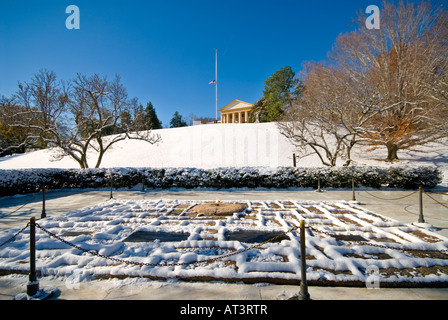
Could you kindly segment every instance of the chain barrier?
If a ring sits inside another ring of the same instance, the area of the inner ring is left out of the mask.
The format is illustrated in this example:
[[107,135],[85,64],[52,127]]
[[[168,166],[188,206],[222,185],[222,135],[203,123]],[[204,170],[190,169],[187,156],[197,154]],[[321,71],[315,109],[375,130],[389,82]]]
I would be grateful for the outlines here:
[[156,267],[161,266],[165,267],[182,266],[199,264],[204,263],[210,264],[233,256],[238,255],[251,250],[260,248],[262,246],[268,243],[273,242],[279,238],[284,236],[289,233],[299,229],[299,227],[295,226],[289,230],[270,239],[262,243],[225,255],[213,258],[200,261],[196,261],[179,263],[165,263],[167,264],[154,263],[136,262],[118,258],[115,258],[101,254],[95,250],[88,250],[83,248],[68,241],[49,231],[43,227],[36,223],[36,227],[37,227],[50,236],[74,248],[86,253],[116,262],[122,263],[130,265],[145,266]]
[[[390,247],[383,245],[371,243],[367,243],[363,241],[347,241],[353,244],[355,244],[363,246],[369,246],[386,249],[391,249],[398,250],[403,252],[422,251],[419,249],[412,249],[396,248]],[[311,226],[308,226],[309,229],[315,232],[316,232],[327,235],[331,237],[335,237],[335,234],[317,229]],[[448,249],[444,249],[446,250],[433,250],[447,255],[448,255]]]
[[[259,248],[280,238],[300,228],[299,226],[295,226],[288,230],[266,241],[232,253],[200,261],[195,261],[179,263],[156,263],[136,262],[104,255],[95,250],[88,250],[81,247],[68,241],[53,233],[36,223],[35,226],[50,236],[74,248],[86,253],[112,261],[129,265],[156,267],[170,267],[192,265],[200,264],[204,263],[209,264]],[[421,251],[418,249],[393,248],[383,245],[371,243],[366,243],[362,241],[346,241],[353,245],[370,246],[385,249],[394,249],[404,252]],[[305,228],[312,231],[332,237],[336,234],[329,232],[323,231],[309,225]],[[30,224],[28,223],[27,225],[6,241],[0,244],[1,247],[7,244],[28,228]],[[448,255],[448,249],[446,250],[433,250],[443,254]],[[209,248],[214,248],[214,246]]]
[[13,236],[11,238],[4,242],[0,244],[0,248],[10,242],[14,239],[20,234],[26,230],[29,226],[30,225],[28,222],[28,224]]
[[448,208],[448,206],[447,206],[444,204],[440,202],[431,196],[430,194],[423,190],[423,191],[427,196],[440,205],[446,208]]
[[0,217],[1,218],[5,218],[9,216],[14,214],[19,211],[32,202],[40,195],[40,193],[36,193],[29,201],[22,205],[20,207],[13,211],[9,213],[5,214],[1,216]]
[[379,197],[373,194],[366,190],[363,190],[363,192],[365,192],[371,196],[378,199],[383,200],[390,201],[394,201],[404,199],[413,195],[419,192],[418,190],[411,193],[407,195],[401,197],[390,199]]
[[[83,248],[68,241],[53,233],[36,223],[36,226],[41,230],[50,236],[70,246],[83,252],[116,262],[123,263],[129,265],[148,266],[152,267],[163,266],[167,267],[192,265],[204,263],[209,264],[259,248],[266,244],[273,242],[279,238],[284,236],[300,228],[299,226],[294,226],[289,230],[266,241],[249,247],[245,249],[237,251],[221,256],[200,261],[195,261],[179,263],[154,263],[136,262],[104,255],[95,250],[88,250]],[[391,248],[387,246],[359,241],[348,241],[352,243],[365,246],[371,246],[386,249],[396,249],[404,252],[409,251],[419,251],[416,249],[411,249]],[[373,197],[382,200],[394,201],[407,198],[419,192],[419,190],[398,198],[388,199],[377,196],[365,190],[363,191]],[[27,224],[27,225],[6,241],[0,244],[0,248],[10,242],[29,227],[30,223]],[[26,203],[12,212],[1,217],[2,218],[14,214],[33,201],[40,194],[38,193]],[[335,233],[326,232],[315,228],[311,226],[307,226],[306,228],[318,233],[324,234],[334,238]],[[423,190],[423,191],[427,196],[440,205],[448,209],[448,207],[434,198],[430,194]],[[435,250],[444,254],[448,254],[448,250]],[[354,181],[348,179],[347,183]],[[209,248],[216,248],[214,246]]]

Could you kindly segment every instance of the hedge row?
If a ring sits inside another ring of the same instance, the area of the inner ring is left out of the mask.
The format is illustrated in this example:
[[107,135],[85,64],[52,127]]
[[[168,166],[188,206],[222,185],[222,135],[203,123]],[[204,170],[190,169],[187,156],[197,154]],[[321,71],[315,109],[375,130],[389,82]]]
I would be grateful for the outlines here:
[[85,169],[42,169],[0,170],[0,196],[31,193],[41,190],[44,186],[48,189],[87,188],[100,188],[109,186],[112,180],[114,188],[131,188],[143,182],[149,188],[158,188],[165,189],[174,187],[191,189],[196,188],[287,188],[292,187],[317,188],[319,178],[322,187],[346,188],[351,186],[351,179],[354,178],[357,186],[362,186],[376,188],[384,187],[406,189],[415,189],[421,186],[428,188],[435,188],[442,180],[442,174],[437,168],[421,167],[414,168],[402,167],[379,168],[375,167],[312,168],[292,168],[288,167],[272,168],[252,168],[229,168],[207,169],[183,168],[167,168],[163,169],[147,168]]

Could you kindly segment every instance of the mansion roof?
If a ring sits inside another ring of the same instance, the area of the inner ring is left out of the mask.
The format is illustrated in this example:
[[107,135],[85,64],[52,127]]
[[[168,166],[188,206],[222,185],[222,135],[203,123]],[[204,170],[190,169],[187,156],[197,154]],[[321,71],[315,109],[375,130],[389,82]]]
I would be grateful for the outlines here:
[[239,100],[235,100],[225,106],[221,109],[218,111],[222,113],[232,112],[243,111],[247,111],[251,109],[253,105],[249,103]]

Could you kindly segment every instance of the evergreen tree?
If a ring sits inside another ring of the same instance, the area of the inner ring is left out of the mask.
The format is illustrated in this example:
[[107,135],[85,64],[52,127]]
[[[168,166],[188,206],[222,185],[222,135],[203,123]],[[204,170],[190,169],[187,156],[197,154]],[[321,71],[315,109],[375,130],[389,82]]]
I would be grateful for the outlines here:
[[183,120],[181,115],[176,111],[173,116],[170,122],[170,128],[186,127],[187,125],[186,121]]
[[252,106],[251,111],[249,117],[249,121],[250,123],[254,123],[261,122],[259,123],[268,122],[267,117],[267,110],[266,106],[267,106],[265,98],[261,98]]
[[145,122],[150,130],[153,129],[162,129],[162,124],[160,120],[158,119],[155,108],[151,102],[148,102],[147,106],[146,106],[144,118],[145,118]]
[[286,66],[276,72],[266,80],[265,84],[264,97],[266,105],[266,113],[267,111],[266,120],[269,122],[278,120],[283,115],[284,111],[301,93],[303,88],[301,83],[296,77],[290,66]]
[[[128,128],[132,126],[132,117],[129,111],[125,110],[124,110],[120,113],[121,127],[124,128]],[[117,130],[116,134],[117,133],[121,133],[124,131],[122,130]]]

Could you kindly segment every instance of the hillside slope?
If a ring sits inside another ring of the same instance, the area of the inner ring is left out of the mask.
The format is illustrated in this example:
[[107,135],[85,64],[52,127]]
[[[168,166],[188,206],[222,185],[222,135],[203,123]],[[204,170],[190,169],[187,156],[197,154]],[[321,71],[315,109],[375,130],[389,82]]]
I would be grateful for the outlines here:
[[[264,123],[262,124],[233,124],[205,125],[181,128],[156,130],[154,132],[160,134],[162,142],[156,145],[151,145],[143,141],[131,140],[122,141],[114,146],[103,158],[102,167],[193,167],[206,169],[220,167],[265,167],[292,166],[293,162],[292,157],[296,151],[289,141],[280,134],[275,123]],[[444,172],[443,186],[448,186],[448,146],[445,140],[444,143],[434,143],[408,151],[399,151],[400,161],[393,165],[426,166],[435,166]],[[37,168],[78,168],[77,162],[67,157],[59,161],[52,161],[53,150],[40,150],[18,155],[0,158],[0,169]],[[391,166],[383,160],[386,155],[386,149],[380,149],[373,152],[366,152],[367,147],[359,146],[352,152],[355,165]],[[310,155],[298,160],[298,166],[305,167],[317,167],[322,165],[315,155]],[[89,166],[94,166],[95,162],[93,153],[89,158]],[[338,165],[344,164],[342,159]]]

